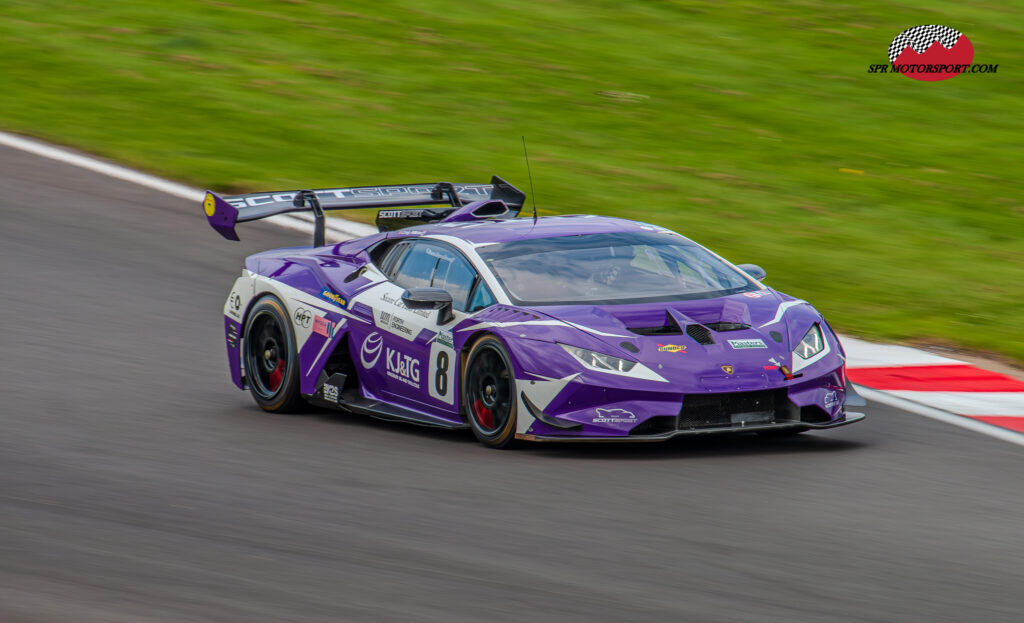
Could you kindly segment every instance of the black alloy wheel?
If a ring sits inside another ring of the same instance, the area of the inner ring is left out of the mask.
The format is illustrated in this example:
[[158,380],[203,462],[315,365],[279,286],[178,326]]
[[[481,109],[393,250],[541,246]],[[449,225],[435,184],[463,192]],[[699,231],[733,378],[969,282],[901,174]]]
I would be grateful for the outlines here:
[[269,412],[292,412],[300,403],[298,383],[298,360],[294,336],[284,306],[278,298],[271,294],[260,298],[249,313],[244,328],[244,368],[250,391],[259,406]]
[[493,336],[485,336],[475,343],[469,353],[463,379],[463,401],[471,427],[477,439],[489,447],[498,448],[507,447],[514,439],[517,411],[516,383],[507,351],[501,341]]

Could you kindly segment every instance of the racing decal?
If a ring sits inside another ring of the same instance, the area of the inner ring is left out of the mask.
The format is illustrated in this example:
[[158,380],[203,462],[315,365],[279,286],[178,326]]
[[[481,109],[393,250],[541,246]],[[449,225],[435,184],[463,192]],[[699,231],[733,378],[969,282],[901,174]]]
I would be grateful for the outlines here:
[[226,306],[226,313],[237,320],[241,320],[242,299],[241,295],[233,289],[229,296]]
[[319,296],[324,299],[332,302],[344,308],[347,307],[347,300],[339,294],[330,289],[325,287],[320,292]]
[[841,400],[838,391],[832,390],[826,392],[824,398],[824,404],[827,409],[832,410],[840,404]]
[[374,314],[376,326],[394,334],[402,336],[409,340],[414,340],[416,336],[413,332],[413,328],[409,326],[401,316],[396,313],[375,309]]
[[453,335],[451,331],[447,330],[440,330],[436,335],[436,341],[444,346],[450,348],[454,348],[454,344]]
[[728,340],[729,345],[734,349],[766,349],[767,347],[765,343],[762,339],[756,338],[758,339],[742,339]]
[[723,370],[722,371],[731,376],[734,372],[734,366],[726,364],[719,367]]
[[360,351],[360,359],[362,366],[366,369],[371,369],[376,365],[382,353],[383,345],[383,341],[379,332],[373,332],[366,337],[362,344]]
[[[427,382],[429,395],[434,398],[450,405],[454,402],[454,388],[458,367],[456,363],[456,353],[453,347],[451,331],[442,331],[437,334],[437,339],[432,342],[429,357],[429,365]],[[441,336],[447,332],[446,339]]]
[[800,305],[806,304],[806,301],[800,300],[795,300],[793,301],[787,301],[780,303],[773,319],[759,326],[759,328],[762,328],[780,321],[787,309]]
[[234,349],[238,346],[239,330],[240,325],[235,322],[230,322],[227,329],[226,336],[229,349]]
[[658,351],[661,352],[677,353],[681,353],[685,354],[686,350],[686,345],[666,344],[662,344],[658,343]]
[[531,432],[530,428],[535,420],[531,415],[522,400],[522,394],[525,394],[535,406],[543,411],[547,408],[569,383],[579,379],[580,374],[576,373],[562,378],[551,378],[533,374],[536,378],[517,379],[517,386],[522,393],[518,398],[517,425],[516,432],[521,434]]
[[340,392],[339,388],[335,385],[328,383],[324,383],[322,387],[323,394],[323,398],[328,401],[335,402],[339,402]]
[[631,423],[636,421],[636,415],[629,411],[619,408],[599,408],[595,409],[597,414],[592,420],[593,423]]
[[338,323],[333,322],[322,316],[315,316],[312,323],[312,332],[328,338],[333,338],[337,327]]
[[420,385],[420,360],[391,347],[385,347],[386,372],[389,377],[419,389]]
[[430,310],[418,309],[410,309],[399,296],[396,296],[384,289],[379,297],[379,301],[385,304],[396,308],[419,316],[423,318],[429,318],[431,314]]
[[378,329],[411,342],[416,340],[424,329],[433,332],[437,329],[437,312],[433,310],[409,309],[401,299],[402,288],[388,282],[383,282],[358,294],[355,300],[357,304],[366,304],[372,311],[374,324]]
[[554,319],[548,320],[499,321],[483,321],[468,327],[459,329],[459,331],[470,331],[488,327],[500,328],[514,326],[530,325],[535,326],[569,326],[596,335],[610,337],[629,338],[630,336],[604,332],[566,321]]
[[309,310],[301,306],[296,308],[293,317],[296,327],[309,328],[314,314]]
[[207,217],[211,217],[215,214],[216,210],[216,203],[215,198],[213,194],[208,191],[205,196],[203,204],[205,213]]
[[[437,184],[415,184],[413,185],[383,186],[345,188],[319,189],[313,191],[322,203],[329,203],[333,206],[352,204],[365,205],[369,207],[388,204],[374,201],[386,202],[433,199],[432,192]],[[276,193],[260,193],[234,196],[223,198],[226,202],[236,208],[267,206],[291,207],[296,191],[285,191]],[[461,184],[452,186],[463,201],[470,200],[485,199],[491,196],[493,184]]]
[[769,295],[771,293],[767,290],[756,290],[758,291],[746,292],[742,293],[744,297],[753,298],[758,298]]

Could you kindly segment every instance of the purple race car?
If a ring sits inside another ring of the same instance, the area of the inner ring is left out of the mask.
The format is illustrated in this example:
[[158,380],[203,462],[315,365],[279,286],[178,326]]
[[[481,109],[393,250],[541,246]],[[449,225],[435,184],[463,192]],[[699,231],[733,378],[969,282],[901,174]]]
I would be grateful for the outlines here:
[[[287,212],[312,211],[316,224],[314,246],[273,250],[248,257],[223,309],[231,379],[266,411],[283,412],[308,404],[446,428],[469,428],[487,446],[502,447],[516,439],[536,441],[655,441],[680,435],[746,431],[789,433],[840,426],[864,418],[845,407],[864,403],[846,381],[844,353],[835,333],[812,305],[761,285],[765,272],[755,265],[735,265],[677,233],[647,223],[597,216],[517,217],[526,195],[495,175],[490,184],[454,185],[448,183],[274,192],[222,198],[208,192],[203,205],[212,228],[236,241],[235,224]],[[377,207],[379,234],[329,245],[324,242],[324,210]]]

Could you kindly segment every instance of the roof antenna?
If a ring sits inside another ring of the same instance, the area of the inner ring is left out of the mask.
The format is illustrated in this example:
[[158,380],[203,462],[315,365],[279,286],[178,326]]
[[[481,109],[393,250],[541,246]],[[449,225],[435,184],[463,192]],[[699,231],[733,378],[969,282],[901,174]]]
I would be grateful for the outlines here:
[[533,215],[534,225],[537,221],[537,212],[535,195],[532,180],[532,176],[530,169],[525,136],[522,137],[524,152],[524,157],[526,161],[529,182],[530,184],[531,198],[533,205]]

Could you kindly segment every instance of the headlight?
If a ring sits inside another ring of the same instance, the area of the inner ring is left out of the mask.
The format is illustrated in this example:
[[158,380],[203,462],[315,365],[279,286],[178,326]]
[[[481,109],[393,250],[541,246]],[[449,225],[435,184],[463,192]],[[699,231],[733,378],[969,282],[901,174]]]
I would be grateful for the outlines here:
[[793,351],[794,355],[806,360],[820,353],[824,348],[825,344],[819,324],[814,324],[807,332]]
[[581,348],[562,344],[558,344],[582,364],[590,369],[624,372],[629,372],[636,364],[636,362]]

